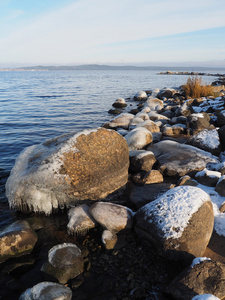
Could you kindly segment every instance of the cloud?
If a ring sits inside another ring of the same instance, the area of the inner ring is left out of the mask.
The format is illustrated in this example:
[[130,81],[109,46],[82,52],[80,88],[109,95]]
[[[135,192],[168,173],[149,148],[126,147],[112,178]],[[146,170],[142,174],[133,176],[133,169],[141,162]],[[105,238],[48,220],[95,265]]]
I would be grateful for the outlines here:
[[[174,0],[116,0],[112,1],[100,0],[79,0],[60,9],[54,10],[33,20],[25,27],[15,29],[6,37],[0,39],[0,58],[7,60],[33,61],[46,62],[50,61],[71,62],[87,61],[92,59],[97,60],[101,60],[101,56],[105,55],[110,60],[110,46],[112,44],[111,52],[114,51],[113,44],[126,43],[138,43],[143,40],[147,39],[163,37],[225,26],[225,11],[224,0],[210,1],[212,0],[186,0],[182,1]],[[135,52],[135,46],[130,44],[130,52],[128,56],[132,58],[132,47]],[[104,45],[108,45],[107,54]],[[113,53],[111,53],[113,59]]]

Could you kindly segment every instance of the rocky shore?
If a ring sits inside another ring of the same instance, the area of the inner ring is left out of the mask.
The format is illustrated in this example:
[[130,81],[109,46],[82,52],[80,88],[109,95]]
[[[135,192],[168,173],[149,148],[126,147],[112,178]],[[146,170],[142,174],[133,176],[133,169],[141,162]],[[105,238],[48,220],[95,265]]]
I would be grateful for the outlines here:
[[157,300],[174,299],[225,299],[224,281],[225,265],[225,223],[224,219],[225,203],[225,91],[223,86],[216,86],[214,96],[191,99],[185,97],[181,89],[177,90],[166,88],[162,90],[140,91],[134,97],[125,99],[119,98],[113,104],[109,113],[115,116],[102,127],[73,134],[67,134],[24,149],[17,159],[6,184],[6,194],[11,208],[17,210],[18,220],[0,231],[0,299],[93,299],[104,300],[153,299]]

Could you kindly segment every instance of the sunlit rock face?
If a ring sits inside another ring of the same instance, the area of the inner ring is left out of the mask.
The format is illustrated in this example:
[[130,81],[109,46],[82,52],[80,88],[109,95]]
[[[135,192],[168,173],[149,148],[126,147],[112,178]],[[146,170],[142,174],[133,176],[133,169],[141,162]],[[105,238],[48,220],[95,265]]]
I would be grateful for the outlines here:
[[15,165],[6,184],[6,193],[11,208],[13,208],[24,211],[27,210],[49,214],[55,209],[73,206],[77,201],[84,200],[96,200],[105,198],[106,196],[124,186],[127,182],[128,177],[129,155],[127,143],[125,139],[115,131],[101,128],[90,130],[85,130],[76,134],[70,134],[51,139],[43,143],[26,148],[19,156],[16,161]]

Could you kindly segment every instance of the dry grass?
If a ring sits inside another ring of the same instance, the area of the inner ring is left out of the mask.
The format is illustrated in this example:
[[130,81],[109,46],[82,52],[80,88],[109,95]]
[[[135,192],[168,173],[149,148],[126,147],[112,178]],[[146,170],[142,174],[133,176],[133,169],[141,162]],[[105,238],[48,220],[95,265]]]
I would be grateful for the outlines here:
[[214,94],[214,90],[212,85],[206,85],[202,83],[202,81],[201,77],[200,77],[194,76],[196,77],[189,77],[187,81],[187,83],[182,86],[183,91],[186,97],[196,98],[201,97],[211,96]]

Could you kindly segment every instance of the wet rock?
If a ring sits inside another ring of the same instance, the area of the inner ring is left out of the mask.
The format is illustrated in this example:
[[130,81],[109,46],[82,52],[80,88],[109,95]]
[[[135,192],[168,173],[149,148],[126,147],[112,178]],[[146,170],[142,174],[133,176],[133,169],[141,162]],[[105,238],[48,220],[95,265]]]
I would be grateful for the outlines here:
[[123,108],[127,106],[127,104],[123,98],[118,98],[112,105],[113,107],[118,108]]
[[129,150],[136,150],[141,149],[152,142],[153,138],[151,132],[145,128],[143,127],[138,127],[129,132],[125,137],[126,140],[128,145]]
[[167,293],[173,296],[174,299],[185,300],[191,299],[195,296],[205,294],[212,294],[222,300],[225,296],[225,266],[223,263],[216,261],[205,260],[200,263],[193,266],[193,267],[186,270],[176,277],[167,288]]
[[131,229],[133,224],[133,214],[132,210],[127,207],[112,203],[108,202],[98,202],[94,204],[89,208],[89,212],[92,216],[103,228],[107,229],[112,232],[115,233],[128,229]]
[[115,131],[109,130],[101,128],[90,130],[85,130],[77,134],[70,134],[51,139],[43,143],[26,148],[20,155],[17,160],[6,185],[6,191],[10,207],[20,210],[27,210],[49,214],[55,209],[74,206],[77,201],[84,200],[93,200],[102,199],[125,185],[127,181],[128,175],[129,157],[127,143],[125,139]]
[[221,151],[220,140],[219,135],[217,129],[207,130],[209,129],[204,129],[191,137],[188,139],[187,144],[189,144],[211,153],[214,155],[219,155]]
[[83,273],[84,269],[84,262],[81,254],[81,250],[73,243],[66,243],[58,245],[51,248],[48,253],[48,261],[42,266],[41,271],[57,279],[59,283],[65,284],[71,279],[72,279]]
[[1,263],[10,258],[13,258],[21,256],[27,254],[31,253],[38,239],[38,238],[35,232],[30,226],[28,222],[24,220],[19,220],[1,230],[0,235],[0,263]]
[[54,299],[67,300],[71,300],[72,298],[72,292],[70,288],[66,286],[57,283],[49,282],[41,282],[31,288],[28,289],[20,296],[19,300],[47,300]]
[[207,163],[212,162],[218,163],[219,162],[218,158],[214,156],[210,153],[189,145],[181,144],[175,141],[165,140],[149,146],[147,150],[153,152],[156,158],[159,163],[159,169],[161,173],[170,176],[181,176],[185,175],[190,172],[195,171],[200,171],[206,167]]
[[179,186],[170,190],[154,201],[144,206],[137,211],[135,215],[135,229],[141,241],[146,243],[152,247],[154,247],[156,253],[163,256],[168,259],[173,260],[177,260],[190,261],[195,256],[197,257],[202,256],[208,244],[212,234],[214,222],[214,216],[212,204],[209,195],[199,188],[190,186]]
[[201,171],[197,173],[196,173],[195,177],[198,182],[204,185],[212,187],[216,185],[221,176],[221,173],[216,171],[211,171],[205,168]]
[[137,150],[135,151],[131,151],[129,152],[130,162],[130,169],[132,172],[147,171],[147,172],[151,170],[156,161],[154,154],[150,151],[141,150]]
[[122,113],[122,110],[116,109],[111,109],[107,112],[110,114],[117,115]]
[[68,233],[71,234],[84,235],[91,229],[95,227],[95,222],[88,212],[89,208],[89,206],[85,204],[83,204],[81,205],[70,209],[68,213],[69,222],[67,226]]

